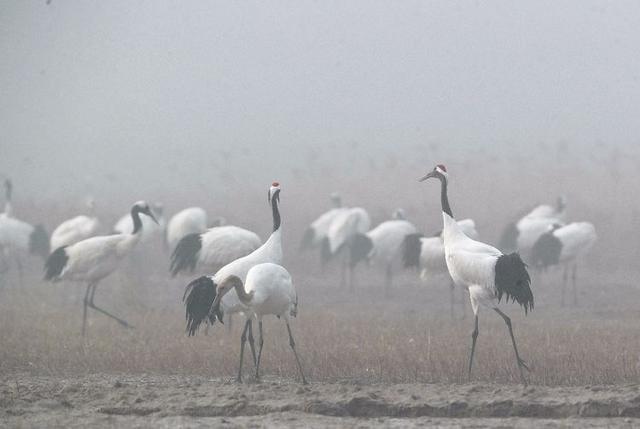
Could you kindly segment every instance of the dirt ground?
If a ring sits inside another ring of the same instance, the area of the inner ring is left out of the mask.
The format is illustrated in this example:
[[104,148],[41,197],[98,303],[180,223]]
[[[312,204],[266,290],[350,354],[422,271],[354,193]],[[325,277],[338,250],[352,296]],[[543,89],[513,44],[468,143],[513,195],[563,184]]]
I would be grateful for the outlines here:
[[76,377],[54,377],[14,374],[2,377],[0,425],[6,427],[247,427],[420,427],[428,426],[489,428],[506,427],[633,427],[640,422],[640,385],[567,387],[529,387],[488,384],[394,384],[314,383],[304,386],[295,381],[268,377],[259,383],[249,380],[243,385],[227,379],[186,376],[133,376],[104,374]]

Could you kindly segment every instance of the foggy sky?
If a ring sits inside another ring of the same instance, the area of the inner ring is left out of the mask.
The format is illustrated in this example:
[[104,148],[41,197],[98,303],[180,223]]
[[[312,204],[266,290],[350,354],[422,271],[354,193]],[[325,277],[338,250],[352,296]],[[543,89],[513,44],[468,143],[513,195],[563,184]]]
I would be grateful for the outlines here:
[[[48,6],[42,1],[5,1],[0,4],[0,174],[12,176],[32,196],[86,191],[106,178],[120,185],[129,181],[148,188],[167,186],[180,179],[193,184],[219,177],[215,171],[229,162],[243,180],[264,182],[287,174],[327,148],[353,147],[358,152],[379,160],[394,152],[399,158],[412,156],[416,148],[433,143],[444,145],[449,156],[472,148],[499,151],[565,141],[575,145],[602,144],[632,145],[640,143],[640,25],[640,3],[635,1],[457,1],[268,1],[83,1],[55,0]],[[348,161],[337,170],[350,174]]]

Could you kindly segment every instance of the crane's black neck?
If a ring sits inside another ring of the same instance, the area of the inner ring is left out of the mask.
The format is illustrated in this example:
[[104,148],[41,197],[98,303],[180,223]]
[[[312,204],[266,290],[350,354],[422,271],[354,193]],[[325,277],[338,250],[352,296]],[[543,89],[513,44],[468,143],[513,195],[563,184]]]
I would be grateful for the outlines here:
[[5,181],[5,194],[6,200],[7,202],[11,202],[12,194],[12,184],[9,180]]
[[453,219],[453,215],[449,204],[447,190],[447,178],[441,175],[438,175],[439,180],[440,178],[441,184],[441,200],[442,210],[443,212],[448,214]]
[[280,227],[281,223],[281,219],[278,206],[279,196],[280,191],[278,188],[273,194],[271,200],[272,209],[273,223],[273,232],[277,231]]
[[141,221],[139,213],[140,213],[140,209],[136,204],[131,210],[131,215],[133,223],[133,229],[132,234],[137,234],[141,229],[142,231],[142,221]]

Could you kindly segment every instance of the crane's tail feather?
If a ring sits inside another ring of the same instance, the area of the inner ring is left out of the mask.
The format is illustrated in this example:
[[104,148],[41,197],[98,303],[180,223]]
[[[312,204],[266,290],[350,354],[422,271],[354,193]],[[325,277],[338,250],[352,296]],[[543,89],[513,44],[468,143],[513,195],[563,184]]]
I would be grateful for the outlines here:
[[525,314],[534,309],[534,299],[532,291],[530,287],[531,281],[530,277],[527,271],[527,266],[523,261],[518,253],[510,253],[512,254],[503,255],[498,258],[495,268],[495,284],[498,301],[500,301],[503,295],[506,295],[506,300],[516,302],[524,308]]
[[174,278],[179,273],[185,271],[193,272],[196,266],[198,258],[202,245],[202,239],[200,233],[193,233],[185,236],[179,241],[172,253],[170,265],[170,272]]
[[405,237],[403,245],[403,254],[402,256],[405,269],[406,268],[419,268],[420,264],[420,255],[422,246],[422,242],[423,234],[419,233],[413,233],[415,234],[410,234]]
[[214,324],[216,315],[221,322],[223,316],[222,309],[215,315],[211,314],[211,308],[216,295],[216,285],[210,277],[202,276],[192,281],[186,286],[183,298],[186,309],[186,319],[187,323],[186,330],[188,336],[194,336],[197,332],[201,324],[208,319],[209,323]]
[[352,268],[361,261],[366,259],[372,251],[373,247],[373,243],[369,237],[364,234],[358,233],[352,237],[349,244],[350,258],[350,264]]
[[49,255],[45,262],[44,271],[45,272],[44,279],[48,281],[54,280],[58,278],[66,265],[69,258],[65,250],[67,246],[62,246],[57,249]]

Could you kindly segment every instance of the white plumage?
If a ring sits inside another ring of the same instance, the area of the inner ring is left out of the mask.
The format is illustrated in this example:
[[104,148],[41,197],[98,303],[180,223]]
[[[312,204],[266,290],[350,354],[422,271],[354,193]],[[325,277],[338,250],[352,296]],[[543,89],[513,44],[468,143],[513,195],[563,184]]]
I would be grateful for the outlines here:
[[522,369],[527,367],[518,352],[509,317],[498,308],[502,296],[506,294],[506,302],[510,299],[516,301],[524,307],[525,312],[533,308],[533,295],[530,288],[530,278],[526,270],[526,266],[517,253],[505,255],[493,246],[469,238],[455,220],[448,202],[446,168],[442,165],[438,165],[429,173],[420,179],[421,181],[436,177],[441,183],[441,200],[443,215],[443,237],[446,263],[450,275],[456,286],[466,288],[469,292],[474,315],[474,330],[472,334],[472,346],[469,363],[469,375],[470,377],[478,330],[478,315],[480,306],[492,309],[502,317],[508,327],[522,381],[526,384]]
[[[244,282],[248,272],[253,266],[263,263],[281,264],[283,255],[282,250],[281,221],[278,205],[280,192],[280,183],[274,182],[269,190],[269,201],[272,207],[273,223],[273,231],[268,240],[258,248],[248,255],[234,260],[218,270],[213,276],[203,276],[193,281],[187,285],[184,297],[187,309],[187,330],[190,335],[194,335],[201,323],[210,316],[211,305],[216,295],[216,288],[223,280],[232,275],[237,277]],[[244,311],[244,307],[240,302],[235,291],[231,291],[225,295],[221,303],[222,310],[230,315],[235,313]]]
[[206,231],[207,227],[207,214],[205,210],[199,207],[191,207],[182,210],[174,215],[168,222],[166,232],[167,244],[172,251],[180,240],[187,235]]
[[[303,383],[307,383],[295,347],[295,342],[292,335],[289,323],[291,316],[297,315],[297,295],[290,275],[286,269],[279,265],[272,263],[263,263],[254,266],[247,272],[245,284],[236,275],[231,275],[222,280],[217,287],[216,296],[212,305],[212,313],[218,313],[218,308],[221,302],[228,293],[235,292],[239,300],[244,307],[244,313],[247,319],[241,338],[240,360],[237,381],[242,382],[242,369],[244,350],[247,334],[251,327],[251,319],[256,318],[259,324],[259,349],[256,361],[256,379],[259,379],[259,371],[264,340],[263,329],[263,317],[267,315],[273,315],[284,320],[289,334],[289,342],[295,357]],[[253,338],[249,335],[250,347],[254,350]]]
[[94,207],[93,200],[89,200],[88,205],[91,215],[80,215],[67,220],[63,222],[52,232],[50,242],[50,249],[54,250],[62,246],[67,246],[96,235],[100,227],[100,223],[97,217],[93,215]]
[[155,220],[150,208],[143,200],[133,205],[130,216],[132,220],[133,229],[131,233],[91,237],[68,246],[62,246],[52,252],[45,264],[45,279],[55,282],[65,280],[87,282],[87,287],[84,301],[83,318],[83,336],[86,329],[87,308],[92,308],[119,322],[123,326],[130,327],[127,322],[96,306],[93,301],[98,282],[117,269],[122,260],[129,255],[141,239],[143,224],[139,215],[141,213]]
[[301,244],[301,248],[314,248],[320,246],[327,237],[329,232],[329,228],[337,216],[348,209],[344,207],[341,207],[341,199],[335,192],[331,197],[334,207],[321,215],[317,219],[312,222],[305,232]]
[[360,207],[356,207],[341,211],[336,215],[331,223],[327,234],[328,246],[329,250],[332,255],[336,253],[348,243],[350,239],[358,233],[364,234],[370,229],[371,225],[370,217],[366,210]]

